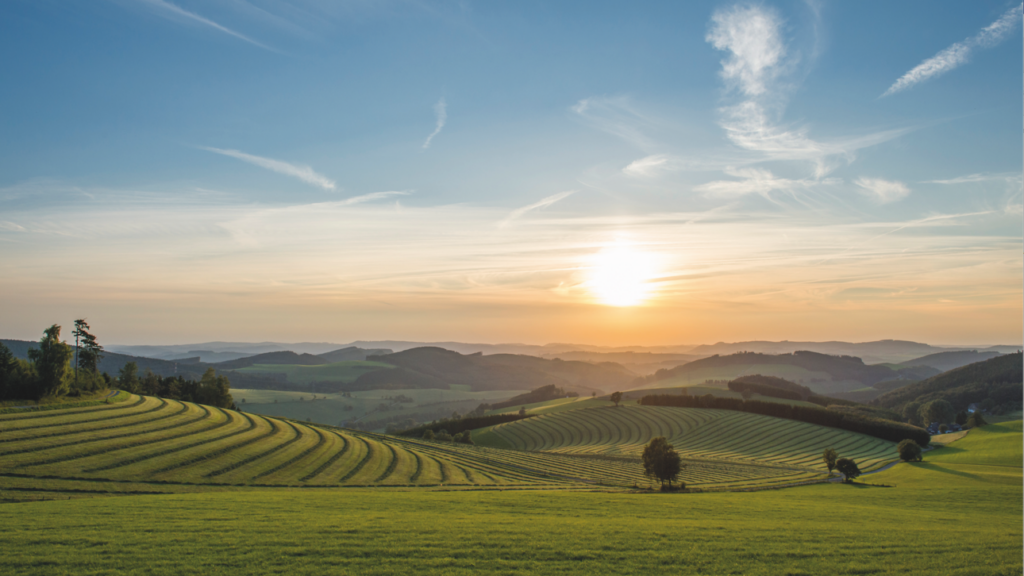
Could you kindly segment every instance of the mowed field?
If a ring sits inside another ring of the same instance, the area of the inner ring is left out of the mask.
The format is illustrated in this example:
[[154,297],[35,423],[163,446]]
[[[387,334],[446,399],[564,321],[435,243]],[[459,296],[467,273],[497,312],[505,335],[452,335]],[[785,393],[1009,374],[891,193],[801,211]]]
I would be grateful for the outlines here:
[[654,437],[665,436],[685,460],[681,479],[692,487],[808,481],[820,477],[828,471],[820,458],[825,448],[835,448],[841,456],[853,458],[865,472],[898,458],[894,443],[857,433],[772,417],[726,410],[642,406],[627,404],[617,407],[604,405],[585,409],[554,412],[474,431],[473,440],[481,445],[526,451],[607,458],[611,462],[633,462],[633,468],[639,466],[643,447]]
[[926,453],[924,463],[900,464],[854,485],[826,484],[757,492],[667,494],[639,492],[351,489],[223,489],[231,491],[0,504],[1,572],[23,574],[213,573],[308,574],[594,574],[905,575],[1008,576],[1022,573],[1021,433],[1019,424],[975,430],[952,446]]
[[[338,393],[321,393],[249,389],[232,389],[232,396],[246,412],[329,425],[343,426],[347,423],[373,421],[389,418],[400,419],[411,417],[419,421],[448,417],[454,412],[467,413],[483,403],[506,399],[524,391],[478,391],[427,389],[411,389],[356,391],[346,397]],[[389,399],[400,395],[412,399],[412,402],[393,404]],[[380,411],[381,403],[392,404],[387,411]],[[383,432],[383,424],[373,430]]]
[[686,459],[682,477],[691,489],[712,490],[766,487],[823,480],[827,473],[818,459],[823,446],[836,447],[841,455],[855,457],[867,469],[897,457],[892,444],[856,434],[758,415],[714,410],[630,406],[590,408],[549,414],[475,433],[480,445],[453,444],[374,434],[156,398],[121,394],[116,403],[57,410],[0,415],[0,499],[15,500],[121,492],[168,492],[234,486],[340,487],[345,486],[464,488],[472,487],[533,488],[544,486],[570,488],[648,486],[639,457],[642,445],[655,435],[669,436]]

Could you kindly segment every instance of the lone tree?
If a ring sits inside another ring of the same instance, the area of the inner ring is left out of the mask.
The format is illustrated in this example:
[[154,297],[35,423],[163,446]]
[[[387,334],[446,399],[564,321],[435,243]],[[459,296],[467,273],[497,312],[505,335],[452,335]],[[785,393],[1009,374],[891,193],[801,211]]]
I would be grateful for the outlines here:
[[615,403],[616,408],[622,400],[623,395],[622,392],[616,391],[610,395],[610,400]]
[[847,458],[839,458],[836,463],[836,469],[845,476],[844,481],[846,483],[852,482],[855,478],[861,474],[861,473],[854,460]]
[[922,461],[922,449],[914,440],[908,439],[903,439],[898,445],[898,450],[901,460],[908,462],[915,462]]
[[837,451],[833,448],[826,448],[823,453],[823,460],[827,467],[830,475],[836,466],[836,462],[838,457]]
[[[659,480],[661,484],[661,490],[666,490],[665,483],[668,482],[668,489],[672,491],[672,482],[678,479],[682,466],[680,457],[672,445],[668,443],[666,437],[657,437],[652,439],[644,449],[642,456],[645,477]],[[681,488],[685,488],[685,483],[679,482]]]

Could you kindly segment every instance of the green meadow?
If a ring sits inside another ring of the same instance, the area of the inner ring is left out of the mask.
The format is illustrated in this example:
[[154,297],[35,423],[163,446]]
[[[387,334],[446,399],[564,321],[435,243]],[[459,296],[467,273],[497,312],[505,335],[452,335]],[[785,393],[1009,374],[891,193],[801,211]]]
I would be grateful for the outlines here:
[[[92,398],[74,407],[0,413],[0,573],[35,574],[327,574],[652,574],[923,574],[986,575],[1021,574],[1022,422],[991,424],[926,453],[924,463],[901,463],[848,484],[829,482],[819,456],[823,447],[836,447],[842,456],[854,456],[864,470],[881,469],[896,458],[893,443],[845,431],[747,413],[694,408],[595,405],[593,400],[576,401],[582,409],[556,411],[474,432],[481,445],[465,445],[365,433],[151,397],[121,394],[97,404]],[[683,458],[686,494],[649,491],[637,453],[656,434],[670,437]]]
[[[199,573],[336,574],[745,574],[760,575],[875,574],[1012,575],[1021,574],[1021,506],[1020,431],[1019,425],[964,440],[962,452],[929,452],[925,463],[901,464],[851,485],[826,484],[760,492],[677,494],[583,491],[426,491],[354,489],[298,489],[256,490],[20,503],[0,506],[2,571],[23,574]],[[952,455],[973,453],[980,465],[945,462]]]

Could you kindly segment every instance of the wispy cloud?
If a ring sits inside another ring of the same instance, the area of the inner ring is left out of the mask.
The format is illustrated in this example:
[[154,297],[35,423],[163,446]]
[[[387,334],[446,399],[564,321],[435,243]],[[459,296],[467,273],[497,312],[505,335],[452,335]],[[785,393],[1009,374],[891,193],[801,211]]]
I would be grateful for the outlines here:
[[149,6],[165,17],[176,17],[198,23],[265,49],[276,52],[276,50],[251,38],[197,14],[184,9],[166,0],[137,0],[142,3]]
[[890,181],[882,179],[861,177],[853,182],[862,189],[862,193],[876,201],[884,204],[894,202],[902,199],[910,194],[910,190],[904,183],[897,181]]
[[353,205],[391,197],[408,195],[412,194],[412,191],[385,191],[381,192],[375,192],[353,197],[332,203],[330,204],[337,206],[342,206]]
[[791,87],[784,84],[783,78],[791,72],[801,55],[789,53],[782,32],[782,19],[773,9],[755,5],[742,5],[720,10],[712,16],[711,27],[705,39],[716,48],[729,54],[722,62],[721,74],[729,94],[739,95],[738,102],[720,108],[720,126],[724,129],[729,140],[742,149],[759,153],[762,160],[808,160],[814,162],[815,178],[823,178],[843,161],[851,162],[857,149],[878,144],[907,132],[902,129],[884,131],[857,137],[851,137],[825,142],[809,138],[807,128],[782,125],[779,121]]
[[982,174],[978,173],[949,179],[940,179],[923,181],[923,183],[951,185],[992,181],[1015,182],[1020,182],[1022,177],[1018,174]]
[[804,190],[824,184],[828,186],[839,182],[835,179],[816,180],[808,179],[791,179],[778,177],[768,170],[759,168],[725,169],[726,174],[742,179],[740,180],[726,180],[709,182],[694,188],[695,191],[710,197],[729,198],[734,198],[750,194],[757,194],[772,201],[771,192],[776,191],[783,191],[794,192],[798,190]]
[[235,158],[275,172],[294,177],[313,185],[329,190],[333,190],[337,187],[335,182],[316,172],[311,167],[304,165],[299,165],[273,159],[248,154],[237,150],[208,147],[199,147],[202,149],[219,154]]
[[881,97],[885,97],[900,92],[928,79],[939,76],[966,63],[975,49],[992,47],[1005,40],[1022,20],[1022,4],[1010,9],[994,22],[975,35],[961,42],[956,43],[941,51],[933,57],[926,60],[899,78]]
[[666,154],[655,154],[634,161],[622,169],[624,173],[630,176],[639,177],[650,177],[673,167],[674,162],[672,157]]
[[422,146],[423,150],[429,148],[433,138],[439,134],[446,124],[447,116],[445,99],[442,97],[435,105],[436,125],[435,129],[426,139]]
[[498,223],[498,228],[503,228],[513,221],[519,218],[528,212],[537,209],[544,208],[562,200],[576,192],[575,190],[571,190],[558,193],[545,198],[537,202],[513,211],[504,219]]
[[571,110],[583,121],[600,130],[618,137],[630,144],[641,149],[649,149],[653,147],[651,139],[645,134],[643,129],[651,124],[650,120],[638,111],[626,97],[593,97],[582,99],[572,106]]

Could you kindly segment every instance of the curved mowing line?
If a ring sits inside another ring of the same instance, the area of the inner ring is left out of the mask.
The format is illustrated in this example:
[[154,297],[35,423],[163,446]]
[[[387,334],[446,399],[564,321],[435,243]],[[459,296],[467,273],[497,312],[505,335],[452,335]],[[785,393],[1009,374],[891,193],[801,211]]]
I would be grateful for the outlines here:
[[[57,432],[26,437],[0,439],[0,443],[30,441],[44,438],[48,438],[99,431],[105,431],[113,429],[143,425],[180,415],[188,410],[188,406],[182,402],[182,408],[176,412],[159,416],[142,422],[136,422],[124,423],[114,426],[102,426],[80,430],[76,430]],[[0,456],[12,453],[13,452],[1,452]]]
[[541,450],[562,445],[566,442],[562,433],[558,426],[541,416],[531,423],[540,433],[544,433],[546,437],[544,443],[540,448]]
[[372,445],[365,438],[358,438],[367,446],[367,454],[357,463],[355,467],[342,477],[338,482],[339,484],[345,482],[357,473],[373,458],[374,452]]
[[7,430],[9,432],[17,432],[34,429],[45,428],[49,428],[57,426],[63,427],[102,421],[106,422],[112,420],[131,417],[151,413],[163,409],[167,403],[165,399],[160,399],[160,404],[153,408],[142,411],[103,417],[89,420],[82,420],[78,421],[54,424],[47,424],[15,428]]
[[506,428],[509,424],[503,424],[492,428],[492,431],[498,436],[516,449],[520,450],[525,449],[523,443],[516,434],[509,432]]
[[[130,443],[116,447],[103,447],[89,452],[75,453],[42,461],[38,461],[20,467],[38,466],[69,461],[113,452],[159,442],[165,442],[196,434],[213,431],[232,422],[229,418],[224,421],[216,423],[210,426],[176,435],[149,440],[150,439]],[[201,418],[183,423],[143,433],[147,434],[190,424],[207,419],[210,415],[209,410],[203,405],[205,413]],[[121,436],[122,437],[134,435],[132,432]]]
[[[89,443],[106,441],[144,434],[148,434],[182,426],[202,420],[209,416],[209,412],[205,411],[205,416],[181,422],[177,422],[167,426],[143,431],[133,431],[111,436],[107,436],[96,438],[89,438],[56,444],[51,444],[0,452],[0,457],[17,454],[67,447]],[[182,409],[175,413],[150,420],[144,424],[180,415],[188,410],[188,405],[183,404]],[[32,440],[54,436],[59,436],[65,434],[56,434],[33,437]],[[130,425],[122,425],[111,428],[119,428]],[[137,426],[140,424],[136,423],[130,426]]]
[[[255,427],[255,423],[244,412],[242,415],[247,422],[248,426],[225,435],[206,439],[182,446],[171,448],[147,455],[117,462],[106,466],[85,470],[85,472],[89,473],[109,470],[164,456],[173,453],[229,438],[249,431]],[[222,410],[219,410],[227,416],[228,422],[235,423],[231,416]]]
[[398,455],[393,446],[389,444],[384,444],[391,453],[391,459],[388,466],[374,481],[374,483],[378,483],[384,480],[394,472],[398,464]]
[[74,412],[69,412],[69,410],[76,410],[73,408],[53,410],[43,414],[37,414],[27,415],[23,414],[5,418],[0,417],[0,423],[7,422],[21,421],[42,418],[52,418],[62,416],[84,414],[101,411],[114,410],[120,410],[132,408],[141,404],[145,401],[145,397],[139,396],[137,401],[133,404],[127,404],[127,401],[120,402],[110,406],[104,406],[82,410]]
[[409,479],[410,483],[418,483],[418,480],[422,472],[423,464],[421,459],[418,453],[414,451],[409,451],[415,457],[416,463],[416,467],[415,471]]
[[349,441],[344,435],[334,432],[343,442],[342,448],[311,473],[301,478],[300,481],[307,482],[321,473],[343,456],[347,451],[349,447]]
[[[255,476],[251,479],[254,480],[267,476],[291,465],[305,457],[320,447],[326,440],[322,432],[316,428],[309,428],[316,433],[318,437],[318,441],[312,446],[303,451],[294,457],[279,465]],[[291,426],[295,429],[297,434],[296,439],[300,437],[298,430],[294,425]]]
[[[285,422],[293,429],[294,435],[292,438],[265,451],[253,455],[231,464],[223,468],[208,473],[203,476],[206,478],[210,478],[222,475],[270,455],[289,446],[300,439],[302,435],[296,427],[291,422]],[[276,434],[279,430],[276,420],[267,419],[271,424],[271,431],[259,437],[250,440],[248,443],[252,443],[267,438]],[[241,446],[236,447],[225,451],[230,451]]]

